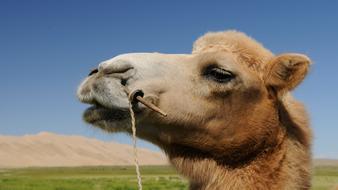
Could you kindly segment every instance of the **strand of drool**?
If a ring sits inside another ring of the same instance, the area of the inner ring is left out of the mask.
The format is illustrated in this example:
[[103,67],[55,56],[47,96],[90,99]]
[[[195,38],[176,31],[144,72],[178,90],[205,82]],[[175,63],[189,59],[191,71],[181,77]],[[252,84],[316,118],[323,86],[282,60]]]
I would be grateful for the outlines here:
[[130,100],[129,103],[129,108],[131,119],[132,134],[133,140],[133,144],[134,162],[136,170],[138,185],[138,189],[141,190],[142,190],[142,181],[139,166],[137,150],[136,141],[136,131],[135,116],[134,112],[132,108],[132,104]]

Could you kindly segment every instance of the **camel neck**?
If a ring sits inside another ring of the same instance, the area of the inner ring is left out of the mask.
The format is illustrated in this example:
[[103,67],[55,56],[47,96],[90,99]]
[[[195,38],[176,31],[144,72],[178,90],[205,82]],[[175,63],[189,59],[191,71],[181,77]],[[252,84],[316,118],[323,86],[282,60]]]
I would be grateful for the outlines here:
[[[290,165],[297,156],[301,156],[294,153],[290,154],[288,151],[288,146],[294,146],[293,142],[287,140],[277,146],[280,146],[272,151],[269,151],[259,155],[245,164],[235,167],[220,163],[219,161],[210,157],[204,157],[200,159],[197,157],[170,155],[170,160],[177,170],[190,180],[190,189],[193,190],[224,189],[283,189],[286,187],[296,187],[293,189],[299,189],[298,186],[304,186],[304,184],[299,185],[297,181],[301,173],[299,173],[300,169],[296,167],[290,167]],[[291,181],[287,185],[286,181]],[[288,176],[291,172],[292,176]]]

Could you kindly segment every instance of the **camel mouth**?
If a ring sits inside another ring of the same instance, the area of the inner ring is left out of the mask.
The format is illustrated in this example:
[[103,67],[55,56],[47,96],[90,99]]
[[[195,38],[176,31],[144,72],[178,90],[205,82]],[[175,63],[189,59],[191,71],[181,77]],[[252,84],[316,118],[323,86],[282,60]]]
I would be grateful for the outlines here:
[[88,108],[84,111],[83,116],[84,121],[91,124],[95,124],[99,122],[106,121],[110,121],[112,122],[117,121],[121,121],[129,118],[130,116],[129,109],[127,108],[107,108],[98,104],[97,104]]
[[[103,105],[96,101],[94,101],[91,106],[84,111],[83,116],[84,121],[90,124],[94,125],[100,122],[105,122],[103,121],[110,122],[115,122],[122,121],[128,119],[130,119],[130,112],[129,107],[124,108],[122,107],[108,107]],[[132,104],[132,107],[134,114],[138,115],[143,113],[144,108],[138,103],[134,103],[136,104]]]

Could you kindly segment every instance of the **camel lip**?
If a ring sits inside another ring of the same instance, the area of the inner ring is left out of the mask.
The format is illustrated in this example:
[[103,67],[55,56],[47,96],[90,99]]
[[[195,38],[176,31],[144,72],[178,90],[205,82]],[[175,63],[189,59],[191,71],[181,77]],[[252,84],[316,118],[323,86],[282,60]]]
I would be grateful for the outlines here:
[[107,108],[100,105],[94,105],[92,106],[91,106],[84,111],[83,116],[84,121],[91,124],[94,124],[100,121],[119,121],[124,120],[130,117],[129,110],[128,108]]
[[[113,107],[115,108],[108,108],[99,104],[93,104],[93,105],[89,107],[84,111],[83,116],[84,121],[90,124],[94,124],[101,121],[110,121],[108,122],[121,121],[126,119],[130,119],[130,114],[129,107],[127,108]],[[136,103],[134,106],[133,104],[133,110],[136,115],[138,115],[142,114],[144,109],[140,108]]]

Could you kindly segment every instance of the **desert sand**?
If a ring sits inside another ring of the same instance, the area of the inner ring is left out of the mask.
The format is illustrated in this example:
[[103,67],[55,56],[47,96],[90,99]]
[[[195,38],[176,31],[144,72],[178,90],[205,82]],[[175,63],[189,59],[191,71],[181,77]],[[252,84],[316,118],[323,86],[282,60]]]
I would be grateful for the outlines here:
[[[133,165],[133,151],[132,146],[115,142],[106,142],[91,138],[75,135],[69,136],[56,134],[48,132],[42,132],[35,135],[11,136],[0,135],[0,168],[25,167],[50,167],[85,166],[90,166]],[[160,152],[157,152],[142,148],[138,148],[138,154],[140,165],[166,165],[168,162],[164,154]],[[338,166],[338,160],[328,159],[314,159],[313,163],[316,166]]]
[[333,159],[317,158],[318,159],[314,159],[313,162],[314,166],[338,166],[338,160],[334,159]]
[[[0,168],[21,167],[39,167],[70,166],[86,166],[109,165],[133,165],[133,150],[131,145],[121,144],[114,142],[106,142],[81,136],[72,136],[60,135],[47,132],[42,132],[35,135],[13,136],[6,136],[0,135]],[[161,165],[168,164],[166,157],[163,153],[151,151],[143,148],[138,148],[138,154],[140,165]]]

